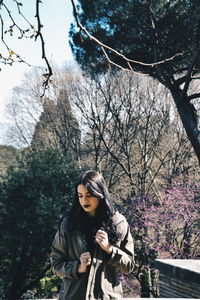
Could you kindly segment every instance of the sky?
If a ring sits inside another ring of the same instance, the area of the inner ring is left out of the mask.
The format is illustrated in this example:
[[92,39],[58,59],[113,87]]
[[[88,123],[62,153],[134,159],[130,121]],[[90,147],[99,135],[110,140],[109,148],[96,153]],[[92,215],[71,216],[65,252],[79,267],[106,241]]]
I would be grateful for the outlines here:
[[[45,42],[46,55],[49,60],[54,60],[60,67],[67,61],[72,61],[73,58],[68,39],[68,34],[70,25],[73,20],[72,8],[70,0],[42,0],[40,7],[41,22],[43,26],[42,32]],[[5,107],[12,89],[16,86],[20,84],[25,72],[29,72],[30,68],[28,65],[21,63],[16,63],[12,66],[0,64],[1,71],[0,72],[0,144],[4,144],[6,139],[5,134],[6,123],[7,123]],[[6,41],[14,52],[20,54],[26,62],[33,66],[42,66],[44,63],[41,57],[41,44],[39,39],[36,43],[34,39],[23,38],[25,39],[17,39],[18,35],[15,34],[11,37],[5,34]],[[24,4],[21,8],[23,13],[31,22],[31,24],[36,25],[35,10],[35,0],[20,0]],[[16,4],[10,0],[5,0],[4,3],[7,4],[13,15],[18,22],[26,28],[28,28],[28,26],[19,15],[16,10]],[[4,21],[4,32],[11,24],[7,15],[2,8],[0,12],[1,13]],[[1,50],[2,48],[2,44],[0,44]]]

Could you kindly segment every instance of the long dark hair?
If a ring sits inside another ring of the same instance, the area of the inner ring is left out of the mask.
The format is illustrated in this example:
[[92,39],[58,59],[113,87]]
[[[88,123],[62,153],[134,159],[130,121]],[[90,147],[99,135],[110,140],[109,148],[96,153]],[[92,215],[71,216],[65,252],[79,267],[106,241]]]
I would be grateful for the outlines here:
[[116,225],[114,223],[112,218],[115,212],[114,206],[110,198],[109,192],[104,179],[101,174],[93,170],[89,170],[84,173],[80,178],[75,186],[75,195],[73,203],[71,208],[69,212],[69,218],[68,227],[71,232],[76,229],[87,232],[89,226],[90,226],[91,217],[84,211],[79,202],[77,187],[81,184],[85,186],[89,190],[90,195],[100,199],[100,201],[96,211],[95,218],[95,224],[93,225],[96,231],[101,228],[101,229],[106,231],[108,235],[109,241],[114,244],[119,239],[119,235],[116,229]]

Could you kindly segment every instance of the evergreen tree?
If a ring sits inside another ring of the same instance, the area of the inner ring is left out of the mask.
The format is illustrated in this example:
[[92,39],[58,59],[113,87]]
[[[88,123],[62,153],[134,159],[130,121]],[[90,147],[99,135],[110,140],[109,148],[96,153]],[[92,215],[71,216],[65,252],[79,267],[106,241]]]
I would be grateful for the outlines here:
[[55,101],[48,99],[48,98],[44,100],[43,109],[40,118],[35,127],[35,128],[31,144],[32,148],[37,151],[47,149],[59,149],[67,156],[73,155],[77,159],[79,159],[80,142],[81,136],[79,125],[72,111],[68,95],[66,90],[62,89],[59,94],[58,99]]

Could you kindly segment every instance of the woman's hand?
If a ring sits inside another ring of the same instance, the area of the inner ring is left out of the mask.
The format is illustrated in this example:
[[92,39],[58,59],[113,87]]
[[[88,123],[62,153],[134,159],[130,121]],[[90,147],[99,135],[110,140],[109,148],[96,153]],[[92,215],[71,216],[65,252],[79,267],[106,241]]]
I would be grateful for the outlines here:
[[109,254],[113,253],[112,252],[112,246],[109,242],[107,233],[106,232],[102,230],[98,230],[96,234],[95,240],[103,250]]
[[90,252],[85,252],[81,254],[80,259],[81,264],[79,264],[77,272],[79,273],[83,273],[87,271],[87,266],[91,264],[92,259],[91,258]]

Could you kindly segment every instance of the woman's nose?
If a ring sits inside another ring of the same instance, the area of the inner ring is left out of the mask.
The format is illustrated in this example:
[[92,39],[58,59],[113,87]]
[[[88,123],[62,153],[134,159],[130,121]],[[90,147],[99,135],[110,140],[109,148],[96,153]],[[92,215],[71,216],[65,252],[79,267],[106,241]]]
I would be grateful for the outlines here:
[[89,201],[88,200],[87,196],[83,196],[83,201],[85,202]]

